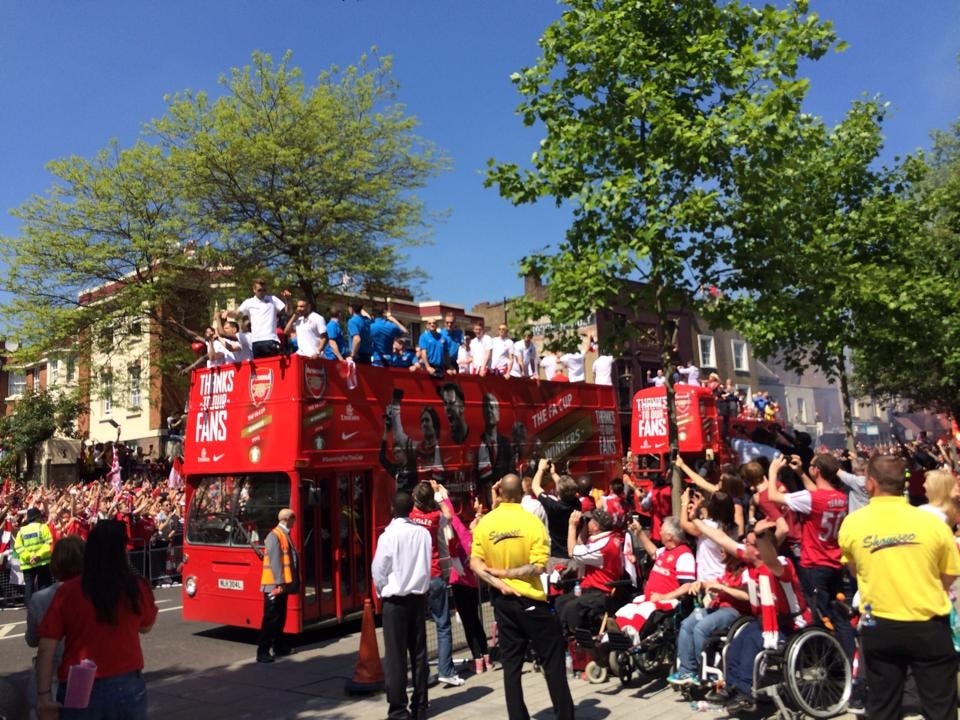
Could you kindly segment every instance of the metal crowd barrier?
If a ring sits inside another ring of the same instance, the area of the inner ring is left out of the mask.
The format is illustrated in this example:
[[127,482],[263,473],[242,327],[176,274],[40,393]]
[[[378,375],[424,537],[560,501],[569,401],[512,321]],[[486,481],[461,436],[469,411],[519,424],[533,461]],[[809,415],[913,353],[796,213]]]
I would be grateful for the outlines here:
[[0,568],[0,609],[21,606],[24,604],[24,585],[15,585],[11,583],[9,561]]
[[183,552],[183,534],[178,532],[169,542],[165,541],[151,544],[139,538],[133,539],[133,549],[129,550],[127,554],[129,563],[135,572],[155,586],[180,584],[181,578],[181,568]]

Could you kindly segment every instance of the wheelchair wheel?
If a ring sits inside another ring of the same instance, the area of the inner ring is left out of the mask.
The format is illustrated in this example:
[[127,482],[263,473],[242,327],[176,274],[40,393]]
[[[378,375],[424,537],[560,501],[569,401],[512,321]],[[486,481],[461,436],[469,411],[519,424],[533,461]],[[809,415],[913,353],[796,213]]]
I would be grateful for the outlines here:
[[743,629],[747,625],[755,620],[754,616],[746,615],[738,618],[731,624],[726,633],[726,638],[721,653],[720,667],[726,674],[726,656],[727,650],[732,642]]
[[803,714],[816,718],[828,718],[843,712],[849,699],[852,687],[851,667],[839,642],[831,633],[819,628],[808,628],[791,637],[784,651],[784,684],[788,697]]
[[587,680],[592,684],[601,684],[606,682],[608,678],[608,669],[595,661],[591,661],[586,664],[584,672]]
[[609,662],[610,672],[619,678],[622,684],[626,685],[630,683],[633,675],[633,661],[628,652],[624,651],[610,652]]

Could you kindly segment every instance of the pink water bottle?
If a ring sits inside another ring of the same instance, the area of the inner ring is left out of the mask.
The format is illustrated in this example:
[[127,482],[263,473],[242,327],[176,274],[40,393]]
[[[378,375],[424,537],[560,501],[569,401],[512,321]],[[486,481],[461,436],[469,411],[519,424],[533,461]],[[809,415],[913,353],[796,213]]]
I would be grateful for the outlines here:
[[70,666],[68,676],[63,705],[66,708],[83,709],[88,707],[92,689],[96,676],[97,666],[93,661],[85,659],[78,664]]

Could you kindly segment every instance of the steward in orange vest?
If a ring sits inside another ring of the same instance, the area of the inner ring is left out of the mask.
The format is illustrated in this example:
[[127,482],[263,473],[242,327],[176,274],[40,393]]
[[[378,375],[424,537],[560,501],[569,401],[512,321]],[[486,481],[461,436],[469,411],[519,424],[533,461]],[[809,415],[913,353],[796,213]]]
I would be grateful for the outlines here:
[[258,642],[257,661],[266,663],[273,662],[276,657],[288,655],[292,652],[290,645],[285,642],[282,631],[286,620],[287,600],[289,594],[298,592],[299,586],[299,579],[297,555],[292,545],[290,534],[295,522],[295,514],[288,508],[283,508],[278,514],[278,525],[268,535],[265,542],[261,583],[261,590],[264,594],[264,610]]

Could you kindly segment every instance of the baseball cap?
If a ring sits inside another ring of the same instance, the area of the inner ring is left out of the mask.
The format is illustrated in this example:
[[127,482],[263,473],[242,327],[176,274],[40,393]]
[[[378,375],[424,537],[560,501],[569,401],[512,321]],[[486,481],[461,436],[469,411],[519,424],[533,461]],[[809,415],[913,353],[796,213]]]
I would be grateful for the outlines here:
[[584,514],[583,517],[588,519],[592,519],[600,526],[601,530],[606,531],[612,530],[614,526],[613,520],[610,514],[604,510],[594,509]]

